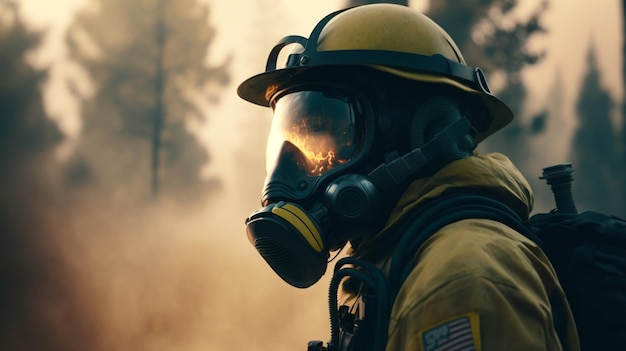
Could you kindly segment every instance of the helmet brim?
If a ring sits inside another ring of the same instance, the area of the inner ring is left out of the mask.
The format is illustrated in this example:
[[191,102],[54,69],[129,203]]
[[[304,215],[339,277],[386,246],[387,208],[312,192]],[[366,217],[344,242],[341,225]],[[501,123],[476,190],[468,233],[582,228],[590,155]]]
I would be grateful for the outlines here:
[[296,67],[276,70],[255,75],[242,82],[237,89],[237,93],[242,99],[261,106],[268,107],[271,96],[275,93],[277,89],[292,80],[297,75],[307,70],[312,69],[311,67]]
[[[474,95],[480,98],[484,105],[491,115],[492,121],[489,127],[485,130],[477,131],[475,138],[476,145],[490,135],[503,128],[513,120],[514,115],[507,105],[496,97],[483,91],[477,90],[467,86],[451,78],[419,72],[411,72],[383,66],[375,65],[369,65],[375,69],[408,79],[427,83],[448,85],[470,94]],[[266,107],[270,106],[269,102],[272,96],[280,87],[294,79],[294,77],[308,70],[315,69],[312,67],[295,67],[293,68],[281,69],[263,73],[250,77],[239,85],[237,92],[240,97],[245,100],[258,105]]]
[[486,130],[478,131],[474,138],[477,145],[490,135],[503,128],[513,120],[514,114],[506,104],[493,95],[480,90],[476,90],[453,79],[448,77],[434,75],[418,72],[410,72],[383,66],[375,66],[376,69],[398,76],[408,79],[427,83],[448,85],[470,94],[474,95],[480,98],[485,107],[490,113],[492,120],[490,125]]

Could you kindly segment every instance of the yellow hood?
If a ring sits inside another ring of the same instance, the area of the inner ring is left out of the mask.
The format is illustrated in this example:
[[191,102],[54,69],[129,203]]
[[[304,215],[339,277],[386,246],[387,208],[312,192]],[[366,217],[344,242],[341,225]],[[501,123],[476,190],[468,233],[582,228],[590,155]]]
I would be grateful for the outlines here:
[[[404,281],[394,301],[390,317],[386,350],[430,350],[436,333],[444,329],[447,333],[450,323],[468,322],[469,337],[479,349],[490,350],[579,350],[574,320],[553,268],[545,255],[534,242],[502,223],[480,219],[468,219],[442,227],[414,253],[415,265]],[[507,204],[525,220],[532,208],[533,197],[529,184],[507,158],[499,153],[483,156],[477,155],[451,163],[432,177],[414,181],[407,189],[392,214],[385,229],[372,237],[365,237],[354,256],[376,263],[387,276],[391,265],[389,251],[395,247],[394,236],[385,234],[417,206],[454,188],[478,189]],[[344,283],[344,292],[340,298],[341,304],[353,305],[358,297],[358,281]],[[561,306],[561,319],[566,344],[562,349],[551,312],[552,306]]]
[[534,198],[529,184],[525,178],[506,156],[498,153],[483,155],[475,155],[471,157],[453,162],[442,169],[432,177],[419,179],[411,184],[400,199],[389,220],[388,225],[391,225],[424,201],[435,198],[452,189],[461,188],[481,189],[508,205],[523,219],[527,219],[533,205]]
[[[381,255],[389,243],[384,243],[385,234],[393,228],[403,218],[425,201],[440,196],[451,189],[478,189],[508,205],[523,219],[527,219],[532,209],[534,198],[530,185],[521,173],[506,156],[497,153],[482,155],[474,155],[468,158],[455,161],[446,166],[431,177],[419,179],[411,183],[400,199],[383,230],[374,236],[366,236],[360,244],[360,248],[352,253],[358,257],[369,256],[370,254]],[[370,251],[379,251],[375,253]]]

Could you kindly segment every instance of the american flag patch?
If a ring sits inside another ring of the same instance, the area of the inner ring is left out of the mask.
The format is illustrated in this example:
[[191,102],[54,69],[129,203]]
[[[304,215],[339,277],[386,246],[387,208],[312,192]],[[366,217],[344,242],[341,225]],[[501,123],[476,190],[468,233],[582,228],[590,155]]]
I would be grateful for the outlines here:
[[474,313],[459,316],[430,328],[419,333],[422,344],[423,351],[480,351],[480,339],[479,320],[478,315]]

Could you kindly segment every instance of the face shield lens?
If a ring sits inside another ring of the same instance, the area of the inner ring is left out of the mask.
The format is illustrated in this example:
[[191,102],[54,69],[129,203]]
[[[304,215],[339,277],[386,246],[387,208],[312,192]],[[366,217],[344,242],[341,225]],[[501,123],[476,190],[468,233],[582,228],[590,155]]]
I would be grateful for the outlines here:
[[296,91],[280,97],[274,102],[274,113],[270,135],[268,140],[266,156],[266,169],[269,175],[278,166],[277,162],[281,157],[281,152],[290,148],[284,148],[286,142],[296,147],[305,159],[305,164],[297,165],[309,176],[319,176],[341,165],[349,162],[357,153],[359,147],[357,135],[357,116],[359,112],[359,106],[356,99],[347,94],[330,93],[319,91]]

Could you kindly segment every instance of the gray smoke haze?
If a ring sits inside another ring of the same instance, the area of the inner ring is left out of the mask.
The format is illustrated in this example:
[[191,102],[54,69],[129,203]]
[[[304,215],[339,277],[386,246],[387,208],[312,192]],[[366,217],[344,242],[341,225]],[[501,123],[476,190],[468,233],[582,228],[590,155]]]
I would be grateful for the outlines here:
[[243,221],[249,210],[232,206],[232,194],[222,193],[204,203],[191,206],[165,201],[134,207],[109,204],[96,194],[77,196],[52,189],[35,177],[29,178],[22,175],[4,182],[0,199],[0,344],[1,350],[257,350],[303,350],[310,339],[328,339],[327,294],[327,277],[311,289],[301,290],[288,286],[274,274],[246,240]]

